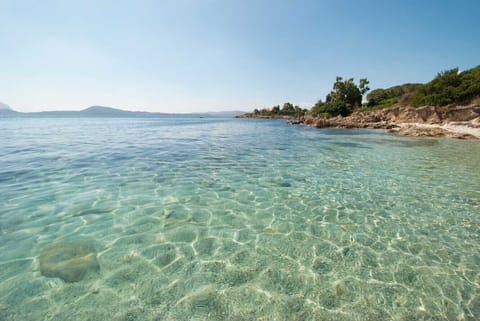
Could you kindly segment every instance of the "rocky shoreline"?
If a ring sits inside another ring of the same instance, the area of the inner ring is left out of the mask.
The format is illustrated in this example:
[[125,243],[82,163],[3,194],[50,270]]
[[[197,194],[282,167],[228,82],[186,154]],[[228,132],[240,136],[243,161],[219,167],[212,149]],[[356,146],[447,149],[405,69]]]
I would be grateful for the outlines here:
[[461,139],[480,139],[480,105],[473,105],[469,106],[443,107],[426,106],[417,108],[409,107],[393,107],[367,112],[356,112],[349,116],[345,117],[339,116],[331,118],[323,118],[306,115],[299,120],[299,123],[319,128],[333,127],[342,128],[363,128],[386,129],[391,132],[404,136],[423,137],[447,137]]

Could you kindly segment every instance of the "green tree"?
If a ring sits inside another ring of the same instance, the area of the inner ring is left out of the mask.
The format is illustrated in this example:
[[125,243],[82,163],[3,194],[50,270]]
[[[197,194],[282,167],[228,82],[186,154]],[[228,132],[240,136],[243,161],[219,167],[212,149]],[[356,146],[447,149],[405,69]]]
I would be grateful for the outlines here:
[[342,77],[337,77],[332,90],[326,97],[326,101],[324,104],[320,99],[312,108],[312,112],[318,114],[324,114],[326,113],[332,116],[343,115],[341,116],[346,116],[353,112],[354,109],[360,107],[362,104],[363,95],[369,90],[368,86],[369,82],[366,78],[360,79],[359,84],[355,85],[353,77],[344,81]]
[[280,114],[280,107],[278,104],[276,107],[275,105],[272,109],[272,113],[275,114]]
[[295,113],[295,109],[293,105],[289,102],[285,103],[284,103],[281,110],[281,114],[286,115],[293,115]]
[[460,73],[458,68],[447,70],[440,73],[431,81],[420,87],[413,97],[412,102],[414,106],[426,105],[443,106],[451,104],[460,104],[467,103],[474,98],[480,96],[480,66],[471,69]]
[[304,114],[304,110],[297,105],[295,105],[294,108],[294,113],[298,116],[300,116]]
[[362,100],[363,96],[369,89],[368,85],[369,81],[365,78],[361,79],[358,86],[354,83],[354,79],[352,78],[345,80],[341,77],[337,77],[335,82],[333,86],[333,90],[327,95],[326,100],[327,103],[341,101],[348,105],[352,108],[356,108],[362,106]]
[[324,106],[325,104],[320,98],[310,110],[311,113],[315,115],[319,115],[323,113],[325,113]]
[[398,103],[405,105],[409,105],[411,97],[422,85],[420,84],[414,84],[406,83],[408,84],[399,85],[384,89],[376,89],[369,92],[366,98],[368,102],[367,105],[369,107],[388,107]]

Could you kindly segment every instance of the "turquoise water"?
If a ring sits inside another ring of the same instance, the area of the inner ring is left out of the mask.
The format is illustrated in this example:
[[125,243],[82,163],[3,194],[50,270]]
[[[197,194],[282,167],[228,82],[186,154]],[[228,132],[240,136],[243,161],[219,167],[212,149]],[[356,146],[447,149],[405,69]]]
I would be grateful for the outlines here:
[[[416,139],[397,137],[381,131],[324,129],[288,126],[283,121],[263,120],[161,118],[157,119],[0,119],[0,320],[408,320],[480,320],[480,142],[446,139]],[[58,242],[94,244],[99,268],[91,269],[76,283],[42,274],[39,261],[42,251]]]

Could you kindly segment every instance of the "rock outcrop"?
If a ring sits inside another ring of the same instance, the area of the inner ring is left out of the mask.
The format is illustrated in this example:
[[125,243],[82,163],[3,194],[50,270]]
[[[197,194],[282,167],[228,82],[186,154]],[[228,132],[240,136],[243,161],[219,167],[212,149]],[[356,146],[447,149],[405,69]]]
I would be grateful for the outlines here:
[[450,137],[464,139],[478,139],[480,137],[467,133],[457,133],[451,130],[453,126],[462,126],[480,129],[480,106],[476,105],[471,106],[443,107],[425,106],[416,108],[410,107],[394,107],[368,112],[356,112],[349,116],[345,117],[339,116],[331,118],[322,118],[306,116],[302,119],[301,123],[320,128],[328,127],[347,128],[378,128],[387,129],[400,135],[415,136]]
[[477,139],[477,137],[467,133],[460,133],[442,128],[440,127],[436,127],[432,126],[428,127],[411,124],[404,124],[404,125],[390,129],[389,131],[403,136],[418,137],[445,137],[461,139]]

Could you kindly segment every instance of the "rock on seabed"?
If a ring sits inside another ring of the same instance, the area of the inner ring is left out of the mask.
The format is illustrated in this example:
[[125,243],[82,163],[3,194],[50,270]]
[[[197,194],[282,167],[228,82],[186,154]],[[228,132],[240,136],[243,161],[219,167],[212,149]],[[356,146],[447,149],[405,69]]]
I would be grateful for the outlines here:
[[100,267],[97,260],[97,253],[92,243],[83,241],[81,242],[60,242],[49,245],[43,249],[39,257],[41,274],[47,277],[56,277],[60,278],[66,282],[77,282],[83,279],[88,271],[98,271]]

